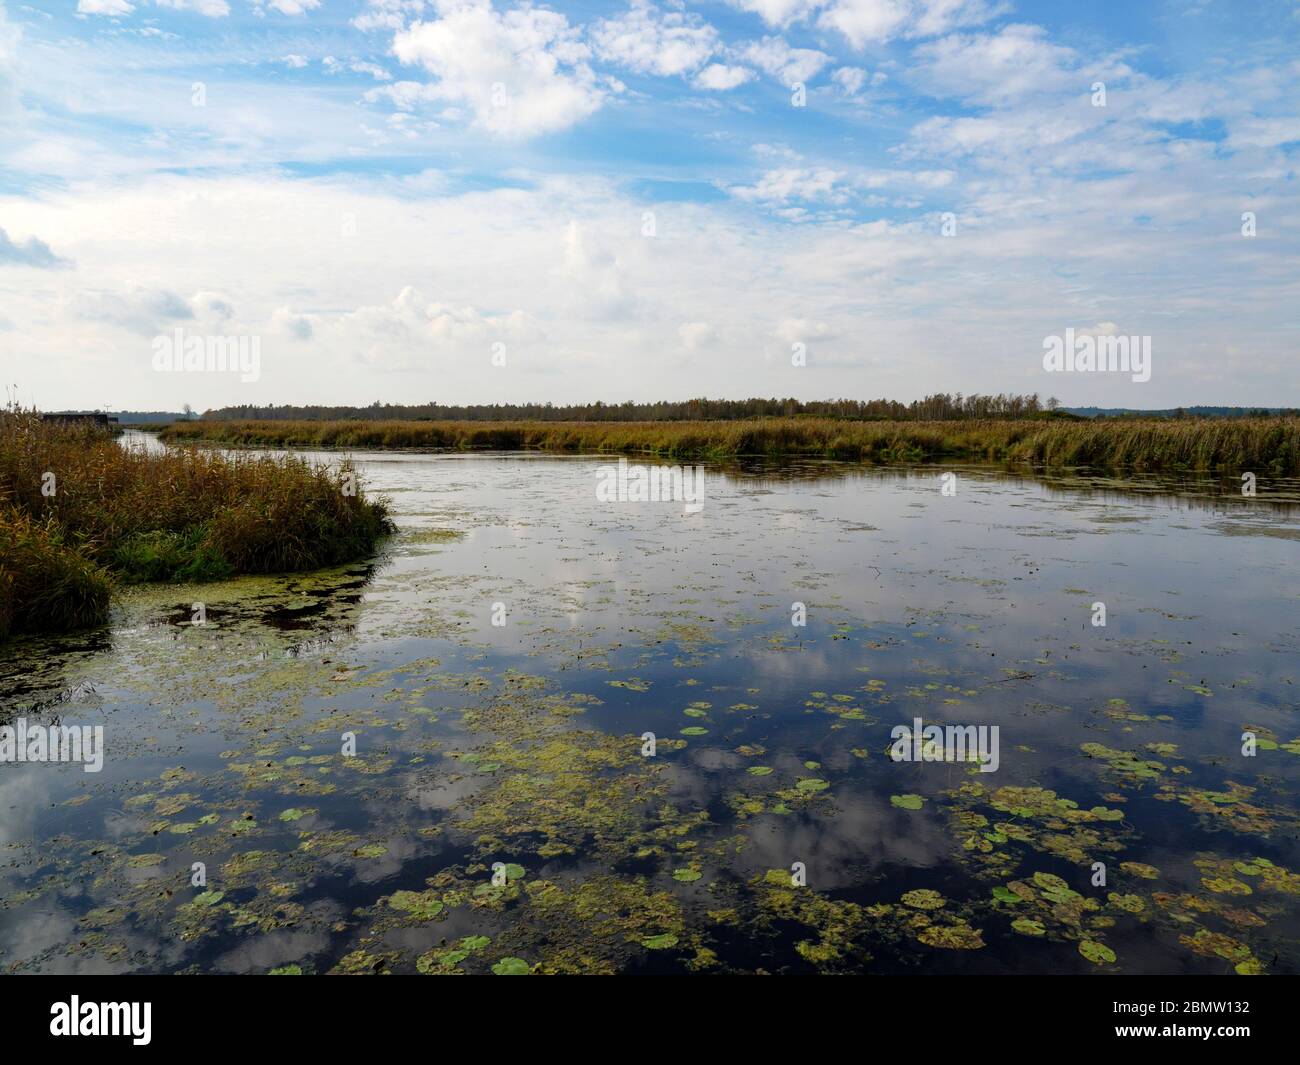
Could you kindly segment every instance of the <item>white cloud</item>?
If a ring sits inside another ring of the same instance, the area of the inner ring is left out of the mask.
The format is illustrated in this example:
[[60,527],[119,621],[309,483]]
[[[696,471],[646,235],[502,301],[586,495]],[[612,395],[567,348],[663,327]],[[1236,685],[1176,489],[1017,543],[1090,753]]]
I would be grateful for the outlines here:
[[296,314],[287,305],[276,308],[271,314],[270,323],[272,329],[293,339],[304,341],[312,339],[314,334],[314,326],[312,316]]
[[590,51],[562,14],[542,9],[520,8],[498,14],[487,0],[444,0],[439,4],[440,20],[415,23],[395,36],[392,51],[404,64],[421,66],[437,78],[430,91],[435,98],[467,107],[476,126],[501,137],[524,138],[565,129],[598,110],[607,95],[588,65]]
[[868,44],[887,41],[895,37],[922,37],[938,35],[959,28],[983,23],[1003,11],[1007,5],[986,0],[833,0],[817,18],[819,28],[838,31],[854,48],[862,48]]
[[[207,407],[239,402],[348,402],[359,390],[385,398],[437,396],[449,401],[642,398],[699,394],[790,393],[789,343],[809,345],[808,395],[860,394],[867,365],[873,393],[915,397],[941,378],[949,390],[1041,389],[1041,338],[1073,322],[1115,322],[1184,357],[1166,361],[1150,405],[1183,403],[1199,374],[1235,400],[1257,403],[1217,357],[1224,340],[1252,351],[1250,389],[1286,390],[1294,376],[1287,329],[1294,272],[1264,243],[1241,240],[1233,225],[1205,226],[1206,219],[1238,217],[1240,172],[1227,157],[1177,161],[1173,171],[1084,184],[1016,170],[1003,185],[989,177],[949,192],[960,226],[955,242],[939,238],[934,221],[805,224],[794,241],[787,225],[729,207],[677,202],[657,205],[659,237],[639,236],[642,201],[599,179],[541,178],[531,187],[447,195],[427,177],[399,183],[294,179],[269,173],[227,178],[187,175],[68,187],[36,198],[0,196],[0,213],[12,233],[37,234],[78,266],[40,276],[41,285],[0,286],[0,316],[14,325],[0,336],[0,361],[19,367],[24,393],[66,407],[104,403]],[[254,384],[153,374],[149,338],[174,326],[262,336],[262,379]],[[871,187],[906,190],[945,179],[919,169],[860,174],[808,165],[752,183],[764,209],[824,208]],[[1277,213],[1271,243],[1294,247],[1296,223]],[[508,373],[491,367],[491,343],[506,343]],[[1153,225],[1134,231],[1134,214],[1151,215]],[[340,235],[342,217],[356,218],[355,233]],[[1086,385],[1061,398],[1083,401]]]
[[1083,94],[1089,85],[1075,73],[1079,58],[1072,49],[1051,43],[1043,27],[1013,23],[992,34],[956,35],[918,46],[915,55],[919,62],[917,74],[932,91],[985,103],[1016,102],[1041,94],[1073,89]]
[[322,0],[255,0],[255,10],[261,13],[263,6],[286,16],[298,16],[320,7]]
[[428,0],[366,0],[366,8],[352,20],[352,25],[364,32],[387,30],[397,31],[406,26],[409,21],[422,14],[429,8]]
[[406,286],[389,302],[368,306],[313,324],[283,308],[274,315],[280,328],[288,327],[298,339],[309,339],[319,330],[323,342],[349,350],[357,361],[379,370],[389,372],[445,368],[454,364],[482,369],[489,367],[494,343],[503,343],[508,366],[511,344],[521,345],[538,336],[537,324],[525,313],[489,314],[471,305],[456,306],[438,302],[414,287]]
[[759,15],[767,25],[777,27],[785,27],[806,17],[824,4],[827,0],[726,0],[733,7]]
[[371,89],[364,94],[364,99],[371,103],[385,98],[401,111],[412,111],[422,104],[438,100],[440,96],[437,87],[426,83],[410,81],[398,81],[391,84]]
[[156,6],[181,11],[188,11],[209,17],[224,17],[230,14],[230,8],[226,0],[152,0]]
[[740,56],[787,85],[810,80],[831,60],[831,56],[817,50],[791,47],[782,37],[768,36],[757,42],[751,42],[740,49]]
[[1293,143],[1300,142],[1300,117],[1288,116],[1275,118],[1265,118],[1249,117],[1233,123],[1228,138],[1228,144],[1234,148],[1252,147],[1257,148],[1270,148]]
[[841,67],[832,72],[832,79],[845,95],[853,96],[860,92],[868,80],[868,72],[860,68],[852,67]]
[[334,75],[347,71],[369,75],[376,80],[383,81],[391,80],[392,75],[386,70],[373,63],[355,59],[344,61],[332,56],[327,56],[322,59],[322,64],[326,73]]
[[297,69],[302,69],[307,65],[308,61],[306,57],[296,54],[290,54],[282,57],[280,61],[290,68]]
[[755,74],[747,67],[713,63],[706,67],[697,74],[691,83],[697,88],[718,91],[726,91],[752,80]]
[[839,0],[826,11],[822,13],[818,21],[822,28],[836,30],[855,47],[862,47],[868,43],[887,40],[899,34],[908,22],[911,5],[905,0]]
[[787,318],[780,320],[774,330],[776,337],[787,344],[832,339],[835,335],[825,322],[799,318]]
[[645,0],[634,0],[627,12],[615,18],[598,20],[590,29],[590,36],[599,59],[640,73],[670,76],[685,74],[700,67],[719,47],[719,38],[716,30],[697,16],[675,12],[664,14]]
[[134,9],[134,5],[127,0],[78,0],[77,12],[81,14],[91,14],[111,16],[120,16],[130,14]]
[[844,176],[841,172],[826,168],[782,168],[765,172],[756,184],[751,186],[734,186],[727,191],[743,201],[769,204],[787,202],[792,200],[815,201],[842,201],[845,194],[839,184]]

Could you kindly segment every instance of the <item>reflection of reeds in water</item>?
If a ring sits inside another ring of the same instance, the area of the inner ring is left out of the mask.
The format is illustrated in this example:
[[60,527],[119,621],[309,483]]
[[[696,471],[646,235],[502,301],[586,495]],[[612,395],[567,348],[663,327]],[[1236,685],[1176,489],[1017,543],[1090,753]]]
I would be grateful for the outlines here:
[[107,612],[110,577],[130,581],[215,579],[233,574],[299,571],[347,562],[369,554],[389,528],[386,505],[365,500],[348,465],[331,469],[289,456],[233,456],[180,448],[157,452],[119,446],[108,432],[94,426],[48,423],[29,413],[0,412],[0,639],[9,631],[59,631],[102,621]]
[[802,456],[877,462],[934,461],[944,459],[1029,463],[1055,468],[1083,466],[1099,469],[1146,471],[1249,471],[1279,475],[1300,475],[1300,420],[1276,417],[1229,419],[1138,419],[1079,421],[1001,420],[945,422],[855,422],[838,419],[772,418],[743,421],[621,423],[314,421],[191,422],[171,425],[161,435],[171,441],[208,439],[235,444],[277,447],[368,448],[537,449],[573,451],[641,452],[685,459],[723,459],[744,456]]

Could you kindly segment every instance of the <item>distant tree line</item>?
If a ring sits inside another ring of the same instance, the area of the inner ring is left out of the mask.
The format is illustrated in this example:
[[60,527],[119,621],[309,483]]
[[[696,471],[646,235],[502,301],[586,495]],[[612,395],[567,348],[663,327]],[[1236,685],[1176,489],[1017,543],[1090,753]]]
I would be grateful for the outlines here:
[[752,398],[743,400],[697,399],[674,402],[554,405],[550,403],[471,405],[373,403],[367,407],[310,405],[232,406],[205,412],[203,419],[222,421],[252,420],[409,421],[569,421],[602,422],[731,420],[765,417],[814,417],[853,420],[956,420],[1065,416],[1054,397],[1042,403],[1038,395],[970,395],[939,393],[906,404],[886,399],[802,401],[792,398]]

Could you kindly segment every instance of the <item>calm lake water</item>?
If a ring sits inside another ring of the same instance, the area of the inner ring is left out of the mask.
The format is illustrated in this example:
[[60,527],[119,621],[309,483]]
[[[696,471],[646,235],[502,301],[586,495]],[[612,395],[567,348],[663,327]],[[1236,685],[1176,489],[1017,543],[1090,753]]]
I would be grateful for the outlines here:
[[[613,972],[730,971],[1272,973],[1300,972],[1300,541],[1297,485],[1268,484],[1250,501],[1216,485],[1018,477],[957,466],[956,495],[943,495],[939,469],[885,469],[814,463],[708,469],[704,504],[597,502],[600,457],[367,453],[356,456],[368,491],[390,496],[400,531],[375,560],[327,573],[125,592],[108,629],[75,638],[0,647],[0,721],[103,726],[107,753],[99,774],[68,764],[0,764],[0,970],[24,972]],[[999,766],[891,759],[891,729],[923,723],[999,727]]]

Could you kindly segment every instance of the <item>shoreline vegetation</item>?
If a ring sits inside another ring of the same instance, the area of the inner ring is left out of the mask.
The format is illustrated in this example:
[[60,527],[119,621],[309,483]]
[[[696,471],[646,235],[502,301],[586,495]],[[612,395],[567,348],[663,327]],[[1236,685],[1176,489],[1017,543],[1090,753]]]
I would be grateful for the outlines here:
[[35,411],[0,411],[0,639],[25,633],[66,631],[104,623],[115,585],[163,581],[203,582],[243,574],[301,571],[354,561],[372,553],[379,539],[393,530],[385,500],[367,501],[348,462],[332,470],[293,456],[229,456],[190,448],[151,452],[121,446],[109,431],[93,425],[43,421]]
[[352,449],[538,450],[652,455],[683,460],[724,460],[748,457],[815,457],[864,462],[930,462],[958,460],[1023,464],[1051,468],[1084,467],[1108,471],[1300,475],[1300,419],[1278,416],[1232,418],[1058,420],[1050,417],[931,421],[859,421],[801,416],[708,421],[580,422],[517,421],[207,420],[173,423],[159,433],[169,443],[210,442],[246,447]]

